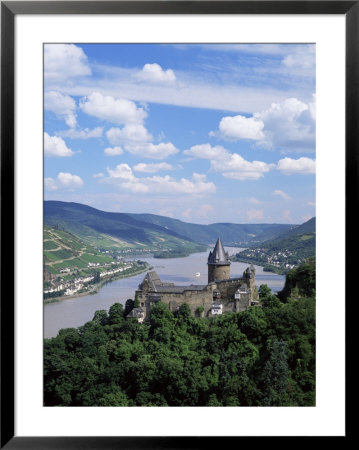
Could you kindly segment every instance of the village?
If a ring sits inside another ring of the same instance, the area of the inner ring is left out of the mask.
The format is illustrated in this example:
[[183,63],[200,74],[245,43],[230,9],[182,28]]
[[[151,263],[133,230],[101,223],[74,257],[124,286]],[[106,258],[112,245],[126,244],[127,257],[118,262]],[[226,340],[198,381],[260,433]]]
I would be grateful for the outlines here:
[[119,263],[113,262],[109,263],[89,262],[87,266],[90,269],[97,269],[91,274],[65,280],[70,275],[76,275],[74,268],[66,267],[60,270],[60,272],[64,277],[56,277],[56,279],[52,281],[52,288],[44,290],[44,297],[53,297],[57,294],[59,295],[72,296],[80,293],[89,291],[91,289],[91,285],[95,285],[103,280],[109,279],[120,274],[126,276],[132,274],[134,270],[138,269],[143,270],[145,266],[145,263],[141,261],[126,261]]
[[[241,252],[240,257],[244,259],[247,258],[258,264],[263,265],[267,264],[279,268],[292,269],[298,264],[292,264],[288,262],[288,258],[292,257],[294,253],[287,249],[275,252],[268,253],[268,250],[265,248],[255,248],[253,249],[248,249],[245,251]],[[297,263],[301,262],[299,259]]]

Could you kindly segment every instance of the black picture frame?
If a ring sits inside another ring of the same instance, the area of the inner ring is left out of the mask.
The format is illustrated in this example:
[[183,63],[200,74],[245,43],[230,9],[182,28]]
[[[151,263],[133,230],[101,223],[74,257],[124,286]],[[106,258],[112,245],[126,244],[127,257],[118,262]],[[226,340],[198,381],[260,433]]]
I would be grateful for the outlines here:
[[[346,221],[346,297],[350,288],[348,280],[354,280],[354,264],[349,264],[357,232],[354,221],[349,220],[349,212],[358,202],[358,190],[359,106],[359,1],[255,1],[169,1],[150,1],[1,1],[1,264],[1,436],[0,447],[8,449],[72,449],[159,448],[200,448],[218,444],[218,440],[224,440],[226,445],[238,445],[237,438],[210,437],[85,437],[27,437],[14,435],[15,410],[14,401],[14,280],[14,224],[14,151],[14,53],[15,49],[14,32],[14,17],[19,14],[298,14],[302,15],[315,14],[334,14],[345,15],[346,25],[346,178]],[[344,437],[349,437],[348,423]]]

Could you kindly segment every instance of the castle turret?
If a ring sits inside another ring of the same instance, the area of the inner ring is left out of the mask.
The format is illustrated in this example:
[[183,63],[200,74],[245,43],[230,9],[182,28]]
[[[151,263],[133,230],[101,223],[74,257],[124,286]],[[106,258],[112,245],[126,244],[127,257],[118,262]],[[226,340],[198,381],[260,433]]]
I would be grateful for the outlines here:
[[208,260],[208,283],[225,280],[230,278],[230,261],[228,253],[225,250],[219,237],[212,252],[209,253]]

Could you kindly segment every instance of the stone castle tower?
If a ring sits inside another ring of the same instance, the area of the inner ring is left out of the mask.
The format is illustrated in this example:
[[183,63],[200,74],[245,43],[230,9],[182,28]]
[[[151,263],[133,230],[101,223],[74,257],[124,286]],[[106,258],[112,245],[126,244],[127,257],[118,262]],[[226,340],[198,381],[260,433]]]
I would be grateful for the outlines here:
[[230,278],[230,261],[228,253],[225,250],[219,237],[212,252],[209,253],[208,260],[208,283],[213,283],[211,282],[226,280]]

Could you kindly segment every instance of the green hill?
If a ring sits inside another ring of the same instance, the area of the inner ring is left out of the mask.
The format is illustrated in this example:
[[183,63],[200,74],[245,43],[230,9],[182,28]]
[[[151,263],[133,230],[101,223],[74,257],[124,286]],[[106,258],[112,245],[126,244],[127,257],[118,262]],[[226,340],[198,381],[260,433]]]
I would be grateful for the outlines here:
[[239,261],[257,264],[264,266],[268,270],[281,272],[286,271],[302,263],[311,257],[315,256],[316,242],[316,234],[315,230],[316,224],[315,217],[298,226],[296,226],[276,239],[267,241],[236,254],[236,260]]
[[251,224],[217,223],[206,225],[189,223],[163,216],[151,214],[115,213],[101,211],[83,204],[54,201],[45,201],[44,206],[44,218],[45,224],[63,229],[77,235],[82,241],[101,249],[115,249],[123,251],[154,251],[163,257],[167,253],[179,256],[198,251],[205,251],[204,245],[212,244],[220,236],[224,245],[241,246],[246,247],[256,245],[261,242],[276,238],[294,229],[296,226],[285,224]]
[[292,298],[297,299],[303,297],[315,297],[316,285],[316,275],[315,258],[311,257],[303,264],[291,270],[287,273],[286,278],[285,284],[283,290],[278,293],[278,296],[282,302],[288,302],[288,298]]
[[207,244],[215,242],[219,236],[225,245],[242,246],[246,245],[250,242],[261,242],[265,240],[272,239],[290,230],[293,226],[285,224],[246,224],[224,223],[217,223],[206,225],[189,223],[167,217],[151,214],[127,214],[135,219],[148,223],[159,225],[202,244]]
[[90,245],[86,244],[77,237],[71,233],[45,225],[43,233],[44,238],[43,243],[43,249],[45,270],[52,274],[57,275],[64,272],[60,272],[68,267],[72,273],[73,270],[78,270],[86,269],[89,263],[97,263],[104,264],[114,262],[114,258],[107,254],[102,253]]
[[44,225],[43,236],[43,257],[44,265],[43,269],[44,281],[44,297],[45,301],[52,301],[58,297],[65,295],[77,295],[94,291],[101,282],[114,278],[131,276],[144,271],[148,269],[148,265],[144,262],[140,261],[125,261],[115,253],[108,250],[100,251],[94,247],[86,243],[73,234],[55,227]]
[[198,244],[191,239],[158,225],[137,220],[124,213],[114,213],[101,211],[86,205],[54,201],[45,201],[44,206],[44,221],[47,225],[68,231],[76,235],[85,243],[100,249],[115,249],[122,252],[137,251],[148,251],[171,252],[183,255],[198,251],[205,251],[206,247]]

